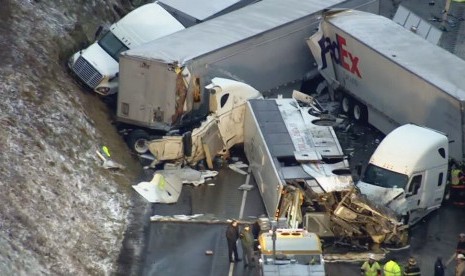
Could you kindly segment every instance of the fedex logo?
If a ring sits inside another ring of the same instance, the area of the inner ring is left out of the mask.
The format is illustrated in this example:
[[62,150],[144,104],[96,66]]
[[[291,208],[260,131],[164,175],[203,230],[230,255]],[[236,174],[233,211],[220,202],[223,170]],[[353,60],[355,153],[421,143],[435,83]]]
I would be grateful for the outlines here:
[[358,67],[359,61],[359,57],[353,56],[350,52],[346,50],[346,39],[340,35],[336,34],[336,41],[332,41],[329,37],[323,37],[318,41],[321,51],[322,69],[325,69],[327,67],[326,56],[327,53],[330,53],[331,58],[338,64],[342,66],[347,71],[361,78],[360,71]]

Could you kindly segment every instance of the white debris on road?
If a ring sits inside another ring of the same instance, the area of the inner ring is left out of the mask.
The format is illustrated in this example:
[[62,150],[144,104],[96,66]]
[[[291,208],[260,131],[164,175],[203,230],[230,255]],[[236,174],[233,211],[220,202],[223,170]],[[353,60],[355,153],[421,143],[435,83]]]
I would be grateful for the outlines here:
[[159,170],[154,173],[154,176],[150,182],[141,182],[133,187],[138,193],[151,203],[175,203],[178,199],[184,184],[190,184],[197,186],[205,183],[207,179],[212,179],[219,173],[216,171],[207,170],[203,171],[198,171],[188,167],[183,168],[179,168]]
[[246,168],[249,166],[241,161],[239,161],[234,163],[233,164],[229,164],[228,167],[232,170],[243,175],[247,175],[248,173],[245,171],[241,169]]

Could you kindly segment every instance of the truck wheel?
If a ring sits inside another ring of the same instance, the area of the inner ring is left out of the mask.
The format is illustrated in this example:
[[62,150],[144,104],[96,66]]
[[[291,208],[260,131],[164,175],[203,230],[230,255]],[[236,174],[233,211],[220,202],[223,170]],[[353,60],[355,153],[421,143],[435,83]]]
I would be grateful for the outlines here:
[[127,141],[129,148],[139,154],[143,154],[147,152],[148,150],[148,142],[150,138],[149,134],[145,131],[140,129],[133,131],[129,133]]
[[368,112],[366,106],[358,102],[355,102],[353,108],[353,117],[356,121],[364,123],[367,121],[368,116]]
[[351,108],[352,104],[352,100],[349,96],[345,95],[342,98],[341,102],[342,112],[346,114],[350,113]]

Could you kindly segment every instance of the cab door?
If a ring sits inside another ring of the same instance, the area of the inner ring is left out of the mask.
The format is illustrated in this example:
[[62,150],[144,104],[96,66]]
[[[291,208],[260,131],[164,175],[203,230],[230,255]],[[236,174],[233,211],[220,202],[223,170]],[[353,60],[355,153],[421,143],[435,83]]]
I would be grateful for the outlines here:
[[424,182],[425,176],[423,171],[422,173],[416,174],[412,176],[410,181],[407,187],[405,196],[407,203],[409,215],[409,225],[414,223],[423,216],[423,213],[425,208],[424,204],[422,200],[422,195],[424,187]]
[[423,191],[422,200],[424,206],[427,210],[431,211],[440,207],[442,203],[444,197],[445,189],[447,179],[447,164],[442,165],[444,166],[434,168],[427,170],[427,176],[425,182],[425,187]]

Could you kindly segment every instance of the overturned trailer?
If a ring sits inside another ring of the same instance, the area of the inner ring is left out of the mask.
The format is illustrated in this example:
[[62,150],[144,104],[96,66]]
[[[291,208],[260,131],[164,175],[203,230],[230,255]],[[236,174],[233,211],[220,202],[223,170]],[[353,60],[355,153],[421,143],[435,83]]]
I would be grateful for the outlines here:
[[381,243],[402,246],[407,242],[407,227],[400,222],[394,213],[367,200],[355,187],[348,164],[334,131],[329,122],[311,114],[313,108],[300,106],[296,99],[250,99],[247,104],[244,123],[244,148],[251,170],[259,188],[269,217],[285,218],[290,228],[303,228],[324,238],[338,238],[353,242],[370,240],[377,245]]

